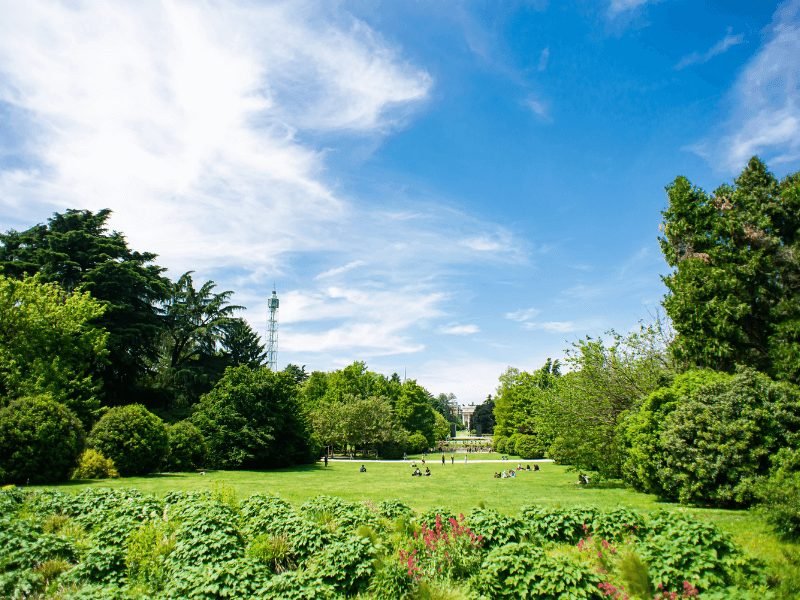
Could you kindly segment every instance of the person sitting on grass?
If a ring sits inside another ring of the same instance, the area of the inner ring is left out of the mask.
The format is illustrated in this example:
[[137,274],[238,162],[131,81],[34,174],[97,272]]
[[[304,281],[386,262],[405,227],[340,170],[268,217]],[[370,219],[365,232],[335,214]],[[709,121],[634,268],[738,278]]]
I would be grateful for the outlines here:
[[364,464],[362,464],[359,470],[361,473],[365,473],[367,470]]
[[499,472],[495,472],[494,474],[494,478],[501,478],[501,474]]
[[419,468],[415,468],[413,472],[412,471],[412,476],[422,476],[421,472]]
[[516,471],[512,469],[509,474],[511,478],[515,478],[516,476]]
[[588,476],[582,473],[579,473],[578,479],[577,483],[580,485],[587,485],[589,484],[589,480]]
[[531,467],[530,464],[527,464],[526,466],[526,470],[529,471],[531,471]]
[[540,469],[539,465],[537,464],[535,464],[534,467],[534,471],[539,471]]
[[431,472],[429,468],[427,467],[426,467],[424,475],[427,476],[431,476]]

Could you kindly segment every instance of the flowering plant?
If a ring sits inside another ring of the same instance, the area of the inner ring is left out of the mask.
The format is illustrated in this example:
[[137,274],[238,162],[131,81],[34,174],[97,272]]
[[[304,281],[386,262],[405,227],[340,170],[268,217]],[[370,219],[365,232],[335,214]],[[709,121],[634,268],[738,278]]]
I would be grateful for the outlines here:
[[457,519],[452,517],[445,519],[437,514],[433,528],[423,524],[419,530],[415,532],[407,547],[399,551],[399,558],[410,576],[418,580],[423,578],[430,579],[444,578],[461,579],[474,574],[480,566],[483,554],[483,537],[478,535],[465,525],[463,513]]

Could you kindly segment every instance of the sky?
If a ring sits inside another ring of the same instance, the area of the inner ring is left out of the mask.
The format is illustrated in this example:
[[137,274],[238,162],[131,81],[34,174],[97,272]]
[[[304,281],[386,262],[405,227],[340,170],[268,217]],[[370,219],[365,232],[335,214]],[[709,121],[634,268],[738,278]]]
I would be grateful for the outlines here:
[[480,402],[496,390],[499,375],[510,366],[532,371],[579,339],[613,329],[624,332],[655,318],[665,290],[660,277],[668,272],[657,244],[666,186],[681,174],[708,191],[734,178],[755,153],[780,177],[800,169],[800,1],[724,0],[335,1],[239,2],[187,1],[51,2],[0,0],[0,230],[28,228],[67,208],[113,211],[110,223],[136,250],[155,252],[172,279],[189,270],[233,293],[253,328],[266,335],[267,299],[274,287],[280,297],[278,367],[291,363],[326,372],[362,359],[373,370],[415,379],[433,393],[454,393],[461,403]]

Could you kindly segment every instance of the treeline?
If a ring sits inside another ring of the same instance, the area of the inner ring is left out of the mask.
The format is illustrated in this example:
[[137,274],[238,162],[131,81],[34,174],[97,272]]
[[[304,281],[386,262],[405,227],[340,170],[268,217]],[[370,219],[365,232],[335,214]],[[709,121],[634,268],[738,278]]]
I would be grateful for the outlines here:
[[760,500],[772,506],[772,516],[783,532],[800,533],[800,282],[800,173],[778,181],[756,157],[752,159],[733,185],[723,185],[709,195],[680,176],[667,189],[669,204],[663,215],[661,249],[672,272],[663,279],[668,289],[663,305],[669,324],[655,323],[625,336],[612,332],[604,339],[581,339],[570,348],[564,360],[568,368],[550,360],[536,372],[510,369],[501,376],[496,402],[496,449],[531,457],[548,456],[599,478],[620,478],[638,490],[690,504],[741,507]]
[[323,445],[341,451],[398,453],[427,449],[449,433],[451,395],[433,396],[414,382],[369,372],[362,362],[333,373],[305,373],[305,368],[290,365],[280,374],[266,370],[264,346],[247,322],[235,315],[242,307],[231,303],[232,291],[217,291],[214,281],[196,282],[189,271],[172,282],[155,262],[156,255],[131,250],[122,234],[106,229],[110,211],[69,210],[27,230],[0,233],[0,482],[33,483],[61,480],[69,476],[100,477],[197,468],[265,468],[314,461]]

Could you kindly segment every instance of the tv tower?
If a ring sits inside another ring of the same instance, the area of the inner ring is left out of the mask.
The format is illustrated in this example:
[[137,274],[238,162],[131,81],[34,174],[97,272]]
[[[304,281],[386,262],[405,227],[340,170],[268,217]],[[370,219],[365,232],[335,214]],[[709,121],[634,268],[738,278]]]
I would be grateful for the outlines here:
[[267,355],[267,366],[269,370],[277,371],[278,330],[277,319],[277,313],[279,306],[279,300],[275,290],[273,289],[272,294],[268,301],[269,316],[268,317],[268,332]]

